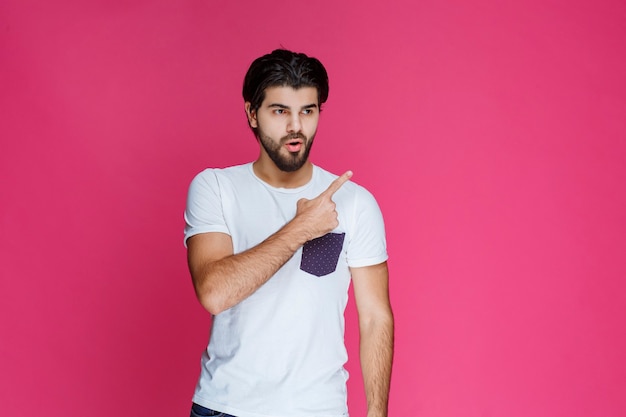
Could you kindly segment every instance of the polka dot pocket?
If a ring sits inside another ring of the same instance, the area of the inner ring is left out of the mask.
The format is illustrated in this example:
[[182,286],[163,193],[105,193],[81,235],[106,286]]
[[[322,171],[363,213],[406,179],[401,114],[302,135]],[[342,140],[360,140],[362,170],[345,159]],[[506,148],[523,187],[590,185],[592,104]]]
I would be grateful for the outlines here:
[[300,269],[308,273],[319,277],[327,275],[335,271],[342,249],[345,236],[345,233],[329,233],[325,235],[307,242],[303,247]]

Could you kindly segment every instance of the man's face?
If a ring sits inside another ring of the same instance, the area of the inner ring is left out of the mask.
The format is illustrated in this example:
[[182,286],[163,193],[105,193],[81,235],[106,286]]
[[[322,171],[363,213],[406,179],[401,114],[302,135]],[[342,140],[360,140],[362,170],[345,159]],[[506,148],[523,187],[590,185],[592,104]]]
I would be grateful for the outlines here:
[[257,136],[265,152],[281,171],[292,172],[302,167],[307,160],[317,128],[319,117],[319,109],[317,89],[313,87],[304,87],[296,90],[291,87],[270,87],[265,90],[265,98],[258,110],[250,111],[250,103],[246,103],[246,110],[249,122],[252,127],[257,129]]

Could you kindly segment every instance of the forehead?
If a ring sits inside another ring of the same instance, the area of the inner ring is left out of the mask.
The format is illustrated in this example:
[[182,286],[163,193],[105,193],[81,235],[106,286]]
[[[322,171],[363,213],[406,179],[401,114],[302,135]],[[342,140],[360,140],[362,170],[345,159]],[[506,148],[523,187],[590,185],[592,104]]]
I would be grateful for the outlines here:
[[316,87],[302,87],[297,89],[287,86],[274,86],[265,89],[265,97],[261,106],[266,106],[275,104],[279,104],[291,107],[297,107],[308,106],[312,104],[318,105],[318,95]]

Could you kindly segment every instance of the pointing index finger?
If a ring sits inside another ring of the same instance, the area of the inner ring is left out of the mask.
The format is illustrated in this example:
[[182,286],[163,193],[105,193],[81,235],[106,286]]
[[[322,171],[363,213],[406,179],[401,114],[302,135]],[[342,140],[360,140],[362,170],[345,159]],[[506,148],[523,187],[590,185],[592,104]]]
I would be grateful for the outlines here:
[[351,178],[353,174],[352,171],[347,171],[339,177],[334,180],[323,194],[325,195],[332,196],[335,192],[341,188],[341,186]]

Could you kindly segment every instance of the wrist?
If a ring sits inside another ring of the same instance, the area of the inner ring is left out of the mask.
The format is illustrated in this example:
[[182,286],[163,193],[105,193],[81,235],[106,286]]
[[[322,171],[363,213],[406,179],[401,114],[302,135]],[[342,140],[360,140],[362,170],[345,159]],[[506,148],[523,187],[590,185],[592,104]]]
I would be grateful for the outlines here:
[[288,238],[289,241],[296,245],[295,251],[298,249],[310,240],[314,238],[313,237],[307,227],[306,222],[300,219],[301,218],[296,217],[286,224],[283,230]]

